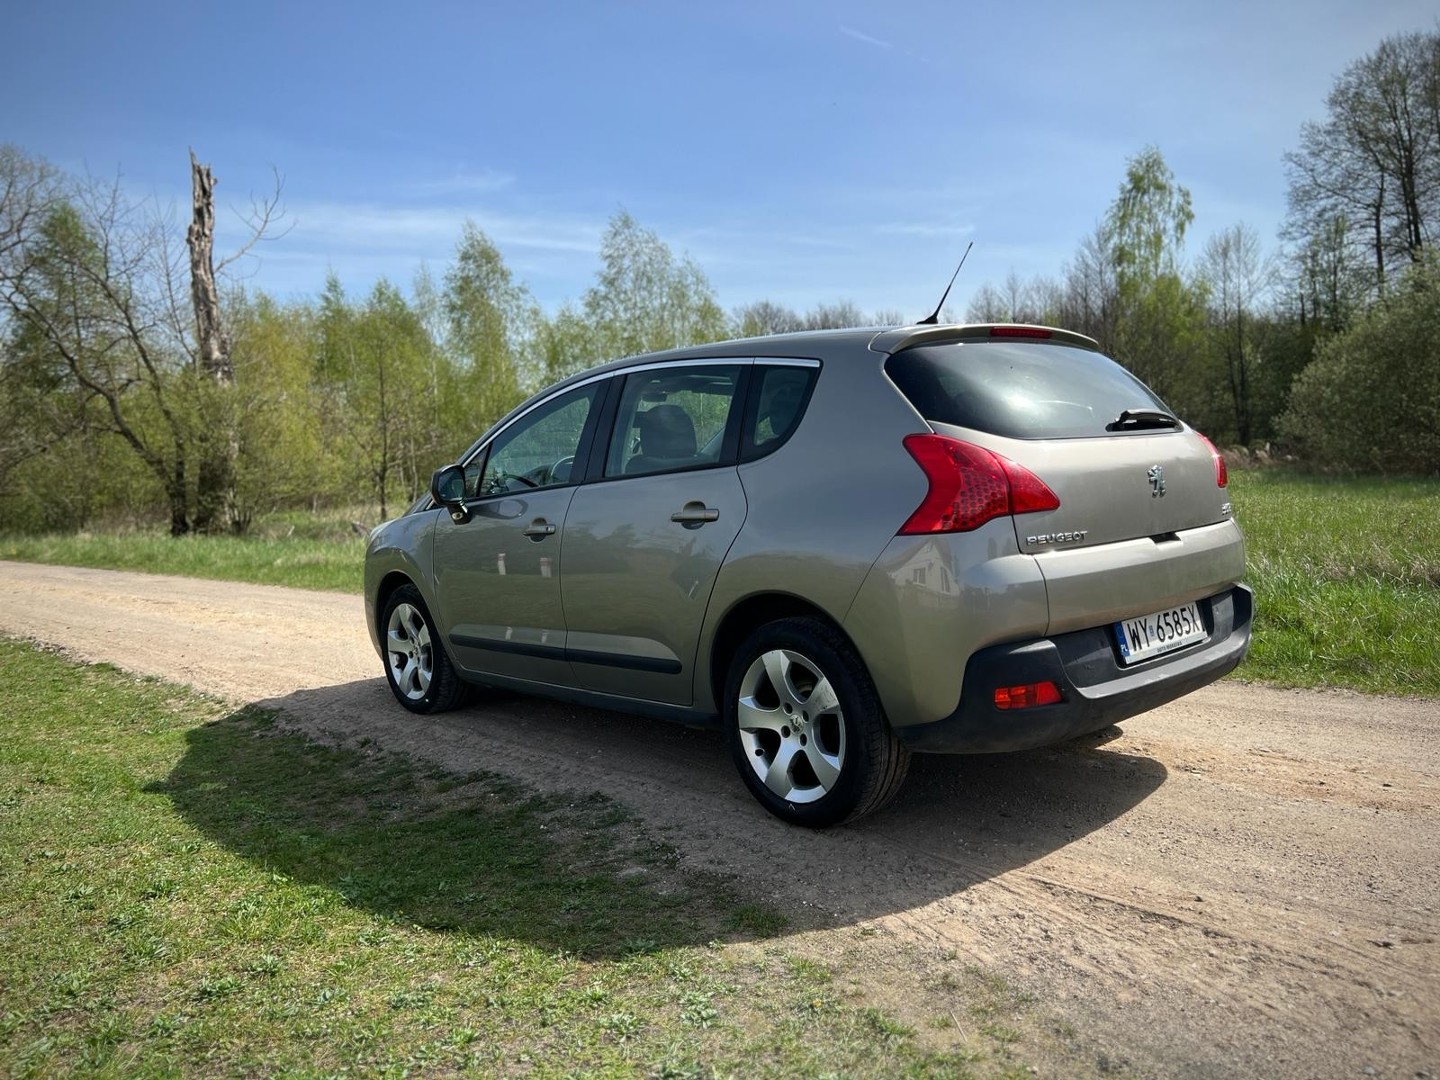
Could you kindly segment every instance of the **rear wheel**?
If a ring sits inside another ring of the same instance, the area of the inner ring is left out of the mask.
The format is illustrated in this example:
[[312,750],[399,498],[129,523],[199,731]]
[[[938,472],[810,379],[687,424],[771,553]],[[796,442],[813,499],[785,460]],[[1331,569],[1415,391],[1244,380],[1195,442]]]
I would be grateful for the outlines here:
[[752,793],[771,813],[791,823],[820,827],[855,819],[882,807],[897,792],[908,767],[909,753],[891,731],[867,671],[847,641],[829,625],[811,618],[790,618],[766,624],[753,633],[734,656],[727,677],[725,700],[727,734],[737,768]]
[[387,601],[382,617],[381,632],[385,672],[390,687],[400,704],[410,711],[423,714],[437,713],[451,709],[464,702],[467,688],[457,675],[440,640],[435,625],[417,588],[406,584],[395,590]]

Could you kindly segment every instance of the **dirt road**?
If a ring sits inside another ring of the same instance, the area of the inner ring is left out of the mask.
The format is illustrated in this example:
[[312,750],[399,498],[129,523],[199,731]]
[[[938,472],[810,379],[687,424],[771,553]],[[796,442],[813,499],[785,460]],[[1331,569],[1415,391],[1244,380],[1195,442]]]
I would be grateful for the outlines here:
[[944,993],[932,977],[943,958],[965,959],[1032,989],[1051,1013],[1067,1019],[1125,1072],[1184,1077],[1440,1076],[1440,702],[1270,689],[1229,682],[1128,722],[1111,737],[1016,756],[918,759],[903,793],[888,810],[854,826],[817,834],[786,827],[764,815],[735,778],[719,735],[510,696],[432,721],[413,718],[393,704],[364,631],[359,598],[236,584],[0,562],[0,632],[59,645],[75,656],[185,683],[237,702],[268,701],[313,737],[352,743],[362,739],[461,769],[486,768],[543,788],[603,792],[624,802],[695,864],[733,873],[842,952],[868,947],[887,954],[889,1007]]

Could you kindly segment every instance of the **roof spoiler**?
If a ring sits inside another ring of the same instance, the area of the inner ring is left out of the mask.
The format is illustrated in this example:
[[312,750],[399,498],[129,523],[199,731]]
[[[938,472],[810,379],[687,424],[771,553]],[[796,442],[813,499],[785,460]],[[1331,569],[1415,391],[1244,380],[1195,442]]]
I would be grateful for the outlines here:
[[1099,342],[1089,337],[1072,331],[1030,324],[1008,323],[983,323],[985,324],[915,325],[883,331],[870,341],[868,348],[873,351],[892,354],[922,345],[1004,340],[1047,341],[1100,352]]

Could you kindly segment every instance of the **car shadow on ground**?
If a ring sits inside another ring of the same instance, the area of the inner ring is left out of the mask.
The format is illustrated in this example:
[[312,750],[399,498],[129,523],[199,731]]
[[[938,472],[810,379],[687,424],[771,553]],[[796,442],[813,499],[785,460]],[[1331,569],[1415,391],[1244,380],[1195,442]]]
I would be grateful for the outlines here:
[[916,757],[901,795],[883,811],[851,825],[818,832],[784,825],[761,810],[739,781],[720,733],[505,694],[436,718],[412,716],[397,707],[381,679],[291,693],[191,730],[186,753],[166,780],[156,785],[201,832],[274,873],[335,891],[350,905],[437,929],[501,935],[585,954],[620,954],[635,948],[701,944],[717,937],[765,937],[788,930],[849,924],[942,900],[1064,847],[1128,812],[1163,784],[1168,772],[1157,760],[1107,747],[1118,728],[1055,748],[1007,755]]

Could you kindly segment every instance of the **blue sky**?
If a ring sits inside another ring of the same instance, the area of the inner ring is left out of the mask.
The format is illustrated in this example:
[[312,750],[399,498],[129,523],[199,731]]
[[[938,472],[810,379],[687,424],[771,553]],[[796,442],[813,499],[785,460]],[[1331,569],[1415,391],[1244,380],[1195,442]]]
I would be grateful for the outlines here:
[[951,301],[956,311],[983,281],[1058,271],[1113,199],[1128,157],[1154,143],[1193,196],[1196,220],[1187,249],[1194,256],[1209,233],[1245,220],[1272,245],[1284,212],[1283,153],[1295,145],[1301,122],[1320,117],[1334,76],[1389,34],[1437,27],[1435,0],[1244,0],[971,4],[961,2],[561,3],[151,3],[136,5],[48,0],[7,5],[5,62],[0,67],[0,138],[71,171],[121,177],[129,192],[188,209],[188,146],[219,176],[220,246],[242,235],[236,216],[281,173],[288,230],[245,266],[251,285],[283,297],[316,294],[332,266],[350,292],[365,292],[379,275],[406,286],[422,261],[442,272],[467,216],[488,233],[547,310],[580,297],[593,278],[604,224],[621,207],[701,264],[726,307],[766,298],[802,309],[836,299],[920,317],[934,304],[967,241],[976,245]]

